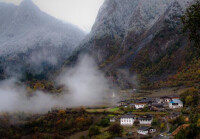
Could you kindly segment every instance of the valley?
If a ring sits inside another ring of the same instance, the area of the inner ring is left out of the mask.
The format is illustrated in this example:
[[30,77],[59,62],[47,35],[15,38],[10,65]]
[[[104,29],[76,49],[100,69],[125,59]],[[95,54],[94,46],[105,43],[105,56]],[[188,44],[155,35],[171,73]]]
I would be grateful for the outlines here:
[[[200,24],[200,0],[105,0],[99,11],[90,33],[84,32],[73,24],[58,19],[40,9],[37,2],[30,0],[24,0],[17,5],[0,1],[0,51],[0,139],[136,139],[196,139],[200,138]],[[75,19],[76,13],[72,13],[71,20]]]
[[[165,88],[167,89],[151,90],[137,90],[133,89],[125,90],[121,90],[117,96],[121,96],[118,98],[125,100],[123,105],[117,103],[123,100],[119,100],[111,105],[107,103],[91,107],[67,108],[66,109],[60,108],[55,108],[48,112],[48,114],[42,114],[14,113],[0,113],[0,120],[1,126],[0,131],[1,135],[16,138],[20,137],[25,138],[58,138],[65,139],[67,135],[70,138],[87,138],[91,131],[90,132],[89,125],[91,129],[94,123],[101,130],[91,135],[92,138],[110,138],[109,128],[116,123],[117,125],[120,121],[120,117],[127,114],[130,115],[135,115],[138,117],[146,115],[152,115],[154,119],[152,125],[153,127],[157,129],[156,134],[153,134],[153,136],[167,137],[172,137],[172,132],[176,129],[172,128],[172,123],[169,121],[172,121],[179,117],[182,110],[178,109],[170,110],[169,108],[160,110],[152,110],[149,103],[149,106],[142,109],[137,109],[133,107],[129,104],[135,103],[139,100],[146,99],[156,99],[161,98],[164,96],[177,96],[181,95],[188,90],[192,90],[189,88]],[[142,135],[138,135],[137,131],[139,127],[137,122],[132,126],[126,126],[122,125],[123,129],[122,136],[127,138],[146,137]],[[116,118],[114,122],[110,120],[114,117]],[[160,124],[164,126],[160,130]],[[75,125],[71,126],[69,124],[73,124],[73,121]],[[50,134],[49,132],[53,132],[55,134]],[[11,132],[4,132],[8,130]],[[152,101],[151,104],[155,105]]]

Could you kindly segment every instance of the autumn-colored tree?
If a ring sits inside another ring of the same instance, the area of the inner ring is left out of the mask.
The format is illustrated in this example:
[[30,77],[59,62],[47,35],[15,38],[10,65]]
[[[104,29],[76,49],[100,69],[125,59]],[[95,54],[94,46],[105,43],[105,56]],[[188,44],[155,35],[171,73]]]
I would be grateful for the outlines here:
[[41,89],[39,90],[43,90],[45,86],[43,86],[45,85],[40,82],[37,82],[34,86],[34,90]]
[[64,110],[59,110],[58,113],[59,116],[67,114],[66,113],[66,111]]
[[197,121],[197,127],[200,128],[200,117]]
[[76,123],[81,122],[83,122],[85,120],[84,117],[77,117],[75,121]]
[[165,123],[161,123],[160,126],[160,127],[162,131],[165,127]]
[[186,106],[194,106],[198,105],[199,101],[199,97],[200,98],[198,93],[198,89],[197,89],[193,87],[189,89],[182,94],[180,96],[181,99]]
[[193,97],[190,95],[186,97],[185,101],[186,105],[190,105],[193,101]]

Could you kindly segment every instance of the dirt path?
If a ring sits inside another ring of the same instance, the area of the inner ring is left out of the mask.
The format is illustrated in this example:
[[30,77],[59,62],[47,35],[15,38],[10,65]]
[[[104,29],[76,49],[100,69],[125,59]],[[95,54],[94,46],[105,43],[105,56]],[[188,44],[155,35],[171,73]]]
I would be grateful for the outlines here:
[[168,134],[168,133],[170,130],[169,124],[166,118],[167,117],[163,117],[163,119],[165,122],[167,127],[166,131],[163,132],[159,135],[162,137],[166,139],[169,139],[171,134]]
[[169,124],[166,118],[167,117],[163,117],[164,122],[165,121],[167,128],[168,129],[161,134],[165,134],[166,133],[167,134],[170,130]]

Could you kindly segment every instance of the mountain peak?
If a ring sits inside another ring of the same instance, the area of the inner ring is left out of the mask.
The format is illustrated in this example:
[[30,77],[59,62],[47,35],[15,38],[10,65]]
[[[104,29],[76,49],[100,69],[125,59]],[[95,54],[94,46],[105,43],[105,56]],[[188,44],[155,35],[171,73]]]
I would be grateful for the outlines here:
[[[55,18],[42,11],[30,0],[24,0],[20,5],[13,8],[8,7],[0,8],[0,22],[0,48],[5,50],[0,52],[0,55],[15,53],[22,52],[27,52],[28,48],[35,49],[39,47],[47,47],[45,46],[52,47],[67,47],[63,49],[71,49],[77,46],[78,40],[80,41],[84,36],[83,32],[69,24],[65,24],[61,22]],[[73,39],[76,38],[77,40]]]
[[32,0],[24,0],[20,3],[23,4],[34,4]]
[[20,5],[20,7],[24,7],[30,10],[31,9],[37,9],[38,11],[38,7],[34,4],[32,0],[23,0]]

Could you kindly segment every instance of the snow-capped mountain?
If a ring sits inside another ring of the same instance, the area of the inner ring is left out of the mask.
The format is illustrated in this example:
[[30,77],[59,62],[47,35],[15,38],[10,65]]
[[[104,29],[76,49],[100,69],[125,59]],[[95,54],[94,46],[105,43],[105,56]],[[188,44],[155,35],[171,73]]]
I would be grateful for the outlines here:
[[[90,34],[85,41],[84,46],[87,47],[89,46],[92,50],[93,48],[97,54],[97,58],[100,63],[110,58],[113,54],[116,55],[116,53],[126,52],[127,50],[132,49],[135,45],[146,37],[147,33],[151,28],[155,26],[155,25],[165,14],[168,9],[172,6],[174,2],[177,2],[180,6],[181,11],[175,10],[171,11],[176,15],[183,14],[185,9],[192,0],[135,0],[106,0],[100,10],[95,23]],[[163,18],[168,18],[167,16]],[[156,30],[153,31],[156,32]]]
[[124,69],[128,71],[132,74],[140,75],[140,81],[141,86],[150,86],[155,83],[161,81],[166,80],[177,72],[185,62],[186,57],[189,55],[188,48],[189,41],[182,31],[183,25],[181,19],[187,9],[195,0],[105,0],[105,1],[100,10],[95,23],[90,34],[86,37],[81,45],[81,51],[89,51],[96,59],[101,69],[108,73],[114,80],[120,84],[126,83],[127,79],[123,78],[118,79],[118,75],[121,69]]
[[0,3],[0,47],[1,51],[0,52],[0,56],[18,52],[25,52],[29,49],[33,49],[37,47],[46,47],[44,46],[53,47],[58,47],[56,48],[64,47],[68,47],[69,51],[73,50],[76,46],[84,37],[84,33],[73,25],[66,23],[64,23],[50,16],[43,12],[30,0],[25,0],[18,6],[12,5],[10,4]]
[[72,53],[77,47],[81,40],[85,37],[85,33],[75,26],[68,23],[65,23],[43,12],[30,0],[25,0],[18,6],[11,4],[0,2],[0,61],[0,69],[3,75],[13,73],[20,72],[24,70],[32,71],[33,70],[39,73],[45,69],[46,71],[49,67],[55,67],[62,64]]

